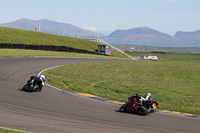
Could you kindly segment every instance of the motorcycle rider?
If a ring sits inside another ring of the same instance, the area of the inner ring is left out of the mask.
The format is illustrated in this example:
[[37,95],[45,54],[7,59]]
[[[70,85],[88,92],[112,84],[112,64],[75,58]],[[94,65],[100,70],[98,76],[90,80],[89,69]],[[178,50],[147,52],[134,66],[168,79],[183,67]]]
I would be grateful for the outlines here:
[[127,105],[130,101],[135,100],[136,102],[136,104],[132,105],[138,107],[138,106],[142,106],[142,103],[145,101],[153,99],[152,95],[150,94],[152,93],[147,92],[149,93],[147,93],[144,95],[140,95],[136,94],[128,98],[128,100]]
[[[32,90],[35,89],[36,86],[37,85],[39,88],[36,90],[41,91],[43,86],[45,85],[45,76],[44,75],[40,75],[40,76],[32,76],[30,80],[33,80],[33,85],[32,88],[29,89],[32,89]],[[34,80],[33,79],[34,79]]]
[[143,96],[140,97],[139,102],[139,103],[137,104],[142,105],[143,102],[149,100],[153,99],[152,95],[150,94],[152,93],[147,92],[149,93],[147,93]]

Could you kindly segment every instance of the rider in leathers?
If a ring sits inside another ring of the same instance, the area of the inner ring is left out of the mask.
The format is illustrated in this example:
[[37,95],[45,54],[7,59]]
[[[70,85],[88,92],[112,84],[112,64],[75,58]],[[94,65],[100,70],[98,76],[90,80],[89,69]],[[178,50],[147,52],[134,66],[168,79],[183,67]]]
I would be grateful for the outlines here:
[[[153,99],[152,95],[150,94],[152,93],[146,93],[144,96],[136,94],[128,98],[128,100],[127,105],[129,102],[130,101],[135,100],[137,103],[134,105],[132,106],[141,106],[143,102],[149,100]],[[138,99],[140,100],[137,100]]]
[[152,97],[151,93],[146,93],[145,95],[140,97],[139,102],[139,104],[142,104],[144,100],[145,101],[150,100],[154,98]]
[[[40,75],[40,76],[33,76],[31,77],[30,81],[33,80],[34,82],[33,82],[33,85],[32,88],[29,89],[34,89],[36,87],[36,85],[40,88],[37,89],[38,91],[41,91],[43,86],[45,85],[45,76],[44,75]],[[34,79],[34,80],[33,80]]]

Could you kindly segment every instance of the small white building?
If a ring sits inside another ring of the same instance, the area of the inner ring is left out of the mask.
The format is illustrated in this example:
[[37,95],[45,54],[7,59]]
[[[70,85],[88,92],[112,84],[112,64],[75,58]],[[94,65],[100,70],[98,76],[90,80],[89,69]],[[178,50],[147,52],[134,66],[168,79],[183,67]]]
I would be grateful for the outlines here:
[[150,55],[141,56],[141,59],[146,59],[155,60],[160,59],[158,57],[150,54]]

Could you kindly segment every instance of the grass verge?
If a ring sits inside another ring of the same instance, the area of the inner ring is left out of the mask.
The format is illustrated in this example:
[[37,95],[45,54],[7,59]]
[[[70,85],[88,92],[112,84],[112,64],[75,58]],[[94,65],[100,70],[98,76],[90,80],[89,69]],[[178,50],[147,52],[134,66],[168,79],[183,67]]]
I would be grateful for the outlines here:
[[30,50],[14,49],[0,49],[0,57],[26,57],[41,56],[58,57],[77,57],[94,58],[99,58],[116,59],[127,59],[126,57],[124,58],[124,57],[119,55],[111,56],[98,55],[90,54],[73,53],[71,52],[56,52],[50,51],[34,50]]
[[0,133],[26,133],[28,132],[17,131],[8,129],[0,128]]
[[172,61],[164,62],[125,62],[93,63],[87,63],[75,64],[61,67],[49,70],[44,72],[47,78],[47,83],[48,83],[61,89],[88,93],[114,100],[122,101],[125,102],[129,96],[136,93],[140,94],[144,94],[147,92],[151,92],[154,98],[159,104],[159,109],[163,109],[176,111],[196,114],[200,115],[200,102],[199,104],[200,96],[199,98],[200,90],[199,86],[200,70],[200,62],[176,62]]

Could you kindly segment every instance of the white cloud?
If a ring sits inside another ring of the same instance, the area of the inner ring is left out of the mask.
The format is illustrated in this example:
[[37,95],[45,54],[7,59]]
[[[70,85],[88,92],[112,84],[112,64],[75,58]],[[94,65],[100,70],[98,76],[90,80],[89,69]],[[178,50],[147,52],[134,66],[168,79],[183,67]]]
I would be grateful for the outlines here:
[[86,30],[97,31],[111,31],[111,29],[98,29],[95,27],[84,27],[82,28]]
[[95,27],[82,27],[83,29],[92,31],[98,33],[105,35],[107,35],[113,32],[115,30],[109,29],[99,29]]
[[96,31],[98,29],[95,27],[83,27],[83,29],[88,30]]

